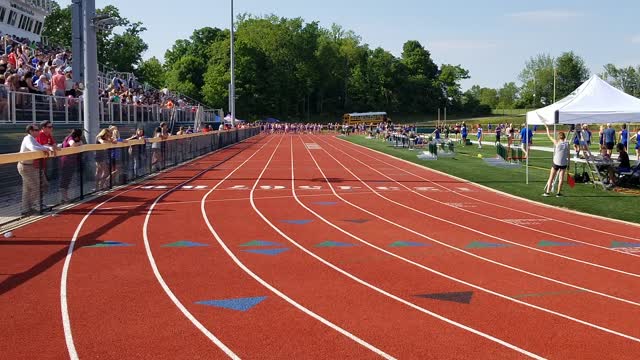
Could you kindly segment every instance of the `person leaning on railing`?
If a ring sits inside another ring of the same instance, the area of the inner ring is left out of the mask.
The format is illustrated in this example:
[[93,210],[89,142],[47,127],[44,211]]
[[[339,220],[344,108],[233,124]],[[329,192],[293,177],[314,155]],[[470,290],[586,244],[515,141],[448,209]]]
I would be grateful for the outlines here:
[[[39,160],[26,160],[18,162],[17,167],[18,171],[21,176],[23,181],[22,192],[22,215],[30,215],[39,211],[41,199],[41,185],[43,178],[40,168],[36,166]],[[26,135],[23,139],[20,149],[20,153],[35,151],[43,151],[46,157],[55,154],[54,149],[51,145],[43,145],[39,144],[35,137],[40,129],[35,125],[28,125],[26,128]]]
[[[95,178],[96,182],[96,189],[98,190],[107,187],[110,177],[110,169],[108,161],[108,152],[104,150],[99,150],[95,152],[96,170],[96,174]],[[96,137],[96,144],[113,144],[118,141],[113,140],[111,131],[105,128],[101,130],[99,134]]]
[[[74,174],[77,170],[77,166],[81,155],[79,154],[62,156],[60,161],[61,167],[61,173],[60,186],[62,197],[62,202],[65,203],[69,201],[68,193],[68,189]],[[62,148],[77,147],[83,145],[82,138],[82,129],[73,129],[67,137],[63,141]]]
[[133,135],[126,139],[126,141],[135,140],[143,140],[143,145],[129,146],[128,151],[129,157],[133,159],[133,174],[135,178],[139,177],[142,173],[142,166],[145,162],[146,156],[146,139],[144,135],[144,131],[141,127],[136,129],[135,133]]
[[162,169],[164,159],[163,155],[165,148],[164,142],[168,137],[168,132],[166,123],[162,122],[159,127],[156,128],[154,132],[154,138],[157,138],[163,141],[158,142],[152,142],[152,169],[158,171]]

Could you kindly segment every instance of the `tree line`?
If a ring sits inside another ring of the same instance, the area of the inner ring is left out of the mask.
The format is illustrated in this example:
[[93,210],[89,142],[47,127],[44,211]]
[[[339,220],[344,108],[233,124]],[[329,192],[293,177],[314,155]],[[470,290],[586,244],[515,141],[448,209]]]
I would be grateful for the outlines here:
[[[475,86],[462,92],[461,81],[470,78],[469,71],[458,64],[436,64],[427,48],[415,40],[405,41],[399,57],[381,48],[372,49],[356,34],[335,24],[325,29],[316,22],[306,22],[300,18],[286,18],[273,15],[260,17],[243,14],[237,18],[235,33],[236,100],[238,117],[252,119],[270,116],[288,120],[361,111],[385,111],[395,113],[435,113],[437,109],[447,107],[449,112],[471,116],[487,114],[496,108],[532,108],[548,105],[555,100],[566,96],[589,77],[589,71],[581,57],[570,51],[554,58],[547,54],[536,55],[527,61],[518,79],[522,86],[510,81],[497,89]],[[141,56],[148,47],[141,36],[146,29],[141,22],[133,22],[121,16],[115,6],[110,5],[96,11],[117,18],[119,33],[112,29],[98,34],[98,55],[101,63],[122,72],[133,72],[142,80],[158,88],[166,87],[216,108],[228,109],[230,74],[230,30],[210,27],[196,29],[188,39],[178,39],[166,53],[162,61],[154,57],[144,61]],[[45,22],[44,35],[52,42],[70,47],[71,11],[57,6]],[[612,84],[635,96],[640,95],[640,67],[619,68],[609,63],[601,75]]]
[[[397,57],[382,48],[372,49],[354,33],[336,25],[324,29],[316,22],[305,23],[301,18],[288,19],[274,16],[256,17],[246,14],[239,17],[235,34],[236,101],[239,117],[254,118],[273,116],[285,119],[304,119],[316,114],[337,114],[356,111],[419,112],[434,112],[437,108],[463,106],[460,81],[469,77],[468,71],[461,66],[448,64],[436,65],[430,53],[420,42],[413,40],[404,43],[401,56]],[[212,106],[227,108],[230,60],[230,31],[207,27],[195,31],[189,39],[179,40],[165,53],[164,64],[154,57],[141,64],[141,74],[152,83],[167,86]]]

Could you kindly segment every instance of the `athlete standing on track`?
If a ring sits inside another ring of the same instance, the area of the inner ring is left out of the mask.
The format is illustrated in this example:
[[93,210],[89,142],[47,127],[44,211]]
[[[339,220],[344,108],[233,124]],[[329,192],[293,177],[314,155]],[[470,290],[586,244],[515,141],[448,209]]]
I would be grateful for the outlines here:
[[564,132],[559,132],[558,136],[560,140],[557,140],[552,137],[546,124],[545,125],[546,131],[549,138],[554,145],[553,163],[548,181],[545,187],[545,191],[543,196],[547,197],[550,196],[550,190],[557,174],[559,177],[558,189],[556,197],[561,197],[562,195],[561,190],[563,185],[565,172],[568,166],[569,156],[569,145],[566,141],[566,137]]

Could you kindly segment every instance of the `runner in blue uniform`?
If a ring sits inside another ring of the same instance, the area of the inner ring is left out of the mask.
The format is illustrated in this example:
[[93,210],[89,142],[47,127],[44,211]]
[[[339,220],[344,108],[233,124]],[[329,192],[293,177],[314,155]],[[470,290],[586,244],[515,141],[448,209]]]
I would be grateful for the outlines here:
[[625,151],[627,151],[628,147],[628,139],[629,135],[626,124],[623,124],[622,127],[622,131],[620,132],[620,136],[619,143],[623,144]]
[[465,123],[463,123],[462,126],[461,130],[462,140],[463,145],[466,145],[467,143],[467,137],[468,133],[467,132],[467,128]]

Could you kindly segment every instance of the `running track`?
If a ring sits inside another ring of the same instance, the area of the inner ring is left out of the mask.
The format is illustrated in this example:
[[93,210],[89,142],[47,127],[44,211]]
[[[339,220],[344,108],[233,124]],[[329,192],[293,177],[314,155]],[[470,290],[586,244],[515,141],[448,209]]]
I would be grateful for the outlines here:
[[522,358],[591,359],[640,359],[640,256],[631,250],[640,245],[637,226],[581,215],[516,199],[372,151],[331,136],[301,135],[258,136],[131,186],[15,230],[13,238],[0,240],[0,359],[94,358],[107,359],[319,358],[514,359]]

